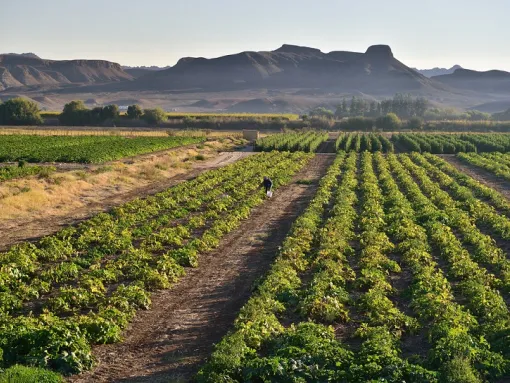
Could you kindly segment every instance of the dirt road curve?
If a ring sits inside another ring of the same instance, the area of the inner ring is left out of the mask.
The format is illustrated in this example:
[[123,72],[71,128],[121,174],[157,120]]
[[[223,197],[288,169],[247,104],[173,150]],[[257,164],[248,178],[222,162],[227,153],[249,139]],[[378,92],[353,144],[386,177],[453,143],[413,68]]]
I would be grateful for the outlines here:
[[[214,346],[231,327],[238,311],[250,296],[253,282],[267,271],[277,250],[297,216],[302,212],[317,189],[317,181],[309,185],[292,183],[276,192],[274,197],[255,210],[250,217],[236,230],[223,239],[219,249],[202,257],[198,268],[192,270],[174,287],[153,295],[152,310],[138,313],[134,322],[126,332],[124,343],[96,347],[94,354],[98,361],[97,367],[91,372],[69,379],[73,382],[83,383],[88,382],[189,382]],[[318,156],[294,178],[317,180],[323,176],[334,156]]]
[[142,197],[160,192],[181,182],[195,178],[204,171],[219,168],[227,165],[254,153],[242,152],[223,152],[216,157],[203,162],[198,162],[193,165],[193,169],[186,173],[151,184],[142,188],[138,188],[126,193],[112,195],[97,202],[89,203],[85,207],[75,210],[71,215],[54,217],[50,216],[21,221],[17,220],[13,221],[0,221],[0,251],[4,250],[13,244],[23,241],[30,240],[34,240],[43,236],[51,234],[69,225],[72,225],[84,220],[98,213],[103,212],[134,199],[138,197]]
[[445,155],[441,157],[459,170],[473,178],[489,187],[493,188],[510,200],[510,182],[500,178],[493,174],[481,168],[465,163],[457,158],[455,155]]

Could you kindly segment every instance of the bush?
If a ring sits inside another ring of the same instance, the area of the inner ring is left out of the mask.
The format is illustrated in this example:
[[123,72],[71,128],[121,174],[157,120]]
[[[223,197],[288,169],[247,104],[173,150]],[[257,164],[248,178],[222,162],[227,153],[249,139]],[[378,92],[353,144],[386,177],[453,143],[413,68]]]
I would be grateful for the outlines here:
[[156,125],[163,122],[167,120],[167,117],[165,111],[160,108],[156,108],[154,109],[145,109],[142,118],[144,120],[150,125]]
[[418,117],[412,117],[407,123],[407,128],[411,130],[419,130],[423,128],[423,125],[424,123],[422,119]]
[[143,110],[142,109],[139,105],[136,104],[128,106],[127,112],[126,114],[128,119],[134,119],[136,120],[141,118],[143,114]]
[[0,374],[0,383],[63,383],[64,381],[62,376],[54,372],[47,370],[39,368],[22,366],[20,365],[15,365],[6,370]]
[[397,115],[393,113],[388,113],[387,115],[377,118],[375,122],[377,129],[384,131],[394,131],[398,130],[401,126],[401,121]]
[[7,125],[35,125],[42,124],[43,122],[38,105],[34,102],[23,98],[14,98],[0,105],[0,124]]

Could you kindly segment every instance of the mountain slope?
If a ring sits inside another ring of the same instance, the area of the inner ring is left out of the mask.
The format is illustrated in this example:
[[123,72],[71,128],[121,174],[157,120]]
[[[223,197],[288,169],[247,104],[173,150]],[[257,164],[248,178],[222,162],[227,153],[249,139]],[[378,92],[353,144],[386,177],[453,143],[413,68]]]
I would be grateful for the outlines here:
[[450,74],[454,73],[455,70],[460,69],[464,69],[459,65],[454,65],[454,66],[448,69],[446,68],[442,68],[436,67],[432,69],[420,69],[412,68],[415,70],[420,73],[429,78],[436,76]]
[[131,75],[125,72],[118,64],[102,60],[67,60],[63,61],[49,60],[43,60],[34,55],[21,54],[23,55],[4,54],[0,56],[0,90],[12,87],[29,86],[58,86],[70,84],[91,84],[123,81],[134,79]]
[[445,87],[429,79],[395,59],[389,46],[381,45],[372,46],[365,53],[347,52],[337,52],[323,53],[319,49],[289,45],[284,45],[275,51],[245,52],[211,59],[201,58],[182,58],[175,66],[165,70],[147,74],[126,86],[134,90],[221,90],[263,88],[321,88],[351,90],[390,94],[401,91],[414,91],[425,87],[442,89]]
[[432,77],[433,80],[458,89],[470,90],[478,92],[495,93],[502,93],[506,94],[510,93],[510,72],[501,71],[495,70],[482,72],[478,71],[463,69],[458,69],[452,74]]

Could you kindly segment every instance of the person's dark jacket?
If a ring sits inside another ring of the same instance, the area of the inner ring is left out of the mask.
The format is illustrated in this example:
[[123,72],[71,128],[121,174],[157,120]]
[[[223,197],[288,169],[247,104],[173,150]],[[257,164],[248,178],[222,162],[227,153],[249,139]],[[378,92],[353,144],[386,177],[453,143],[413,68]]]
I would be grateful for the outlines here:
[[263,183],[262,183],[265,188],[266,192],[270,190],[271,189],[273,184],[271,179],[267,178],[263,180]]

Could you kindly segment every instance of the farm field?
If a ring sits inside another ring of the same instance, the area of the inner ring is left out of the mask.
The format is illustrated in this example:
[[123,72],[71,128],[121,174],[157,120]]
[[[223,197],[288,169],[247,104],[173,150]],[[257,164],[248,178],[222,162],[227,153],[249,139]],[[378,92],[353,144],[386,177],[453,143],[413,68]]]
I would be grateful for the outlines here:
[[180,146],[202,142],[205,138],[183,137],[174,137],[158,138],[140,137],[130,138],[111,136],[86,136],[82,137],[66,136],[35,136],[13,135],[0,135],[0,162],[9,162],[23,160],[30,162],[63,162],[98,163],[115,160],[126,157],[168,149]]
[[415,154],[350,154],[340,155],[321,182],[319,191],[303,215],[297,219],[270,271],[235,320],[233,329],[217,346],[198,376],[198,382],[237,381],[350,381],[463,382],[494,381],[509,376],[509,318],[508,305],[509,261],[506,252],[510,235],[509,202],[499,194],[462,175],[437,156]]
[[[157,382],[180,381],[217,382],[319,382],[323,381],[454,382],[502,382],[510,378],[510,259],[510,181],[497,172],[508,162],[504,135],[471,135],[474,141],[462,141],[460,136],[406,134],[409,140],[440,146],[474,144],[473,152],[437,155],[425,150],[403,153],[402,139],[381,134],[342,133],[334,138],[325,132],[306,132],[265,136],[254,147],[263,153],[226,152],[203,161],[199,150],[212,150],[210,140],[167,152],[143,155],[120,164],[131,169],[159,168],[161,179],[147,177],[146,189],[136,189],[102,208],[111,209],[85,220],[60,220],[56,226],[47,219],[27,221],[26,227],[47,226],[46,230],[28,237],[19,218],[20,236],[5,231],[0,244],[0,347],[3,369],[17,364],[41,367],[63,373],[71,382]],[[88,177],[113,177],[115,162],[102,165],[83,165]],[[163,162],[172,153],[182,153],[173,162],[188,164],[177,177],[171,177]],[[261,176],[270,176],[275,184],[275,197],[267,199],[260,187]],[[29,177],[3,181],[2,186],[43,181]]]
[[3,352],[3,364],[30,363],[55,369],[64,373],[76,373],[91,367],[92,361],[90,344],[119,342],[121,332],[133,318],[136,310],[150,307],[150,291],[169,287],[184,275],[186,268],[198,266],[198,254],[218,247],[220,239],[239,225],[241,221],[249,216],[252,209],[264,201],[264,192],[255,192],[260,186],[248,181],[266,174],[276,179],[275,188],[288,182],[293,174],[304,166],[312,157],[303,153],[269,153],[247,158],[220,170],[214,170],[147,199],[134,201],[114,209],[111,213],[100,215],[73,228],[67,228],[34,244],[20,243],[1,255],[2,303],[0,307],[0,342]]

